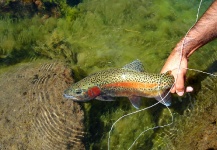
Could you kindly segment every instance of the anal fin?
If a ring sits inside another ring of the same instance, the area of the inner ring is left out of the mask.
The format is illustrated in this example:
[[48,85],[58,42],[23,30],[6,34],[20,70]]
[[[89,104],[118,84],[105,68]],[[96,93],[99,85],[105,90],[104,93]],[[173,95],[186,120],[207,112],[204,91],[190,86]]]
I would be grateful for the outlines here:
[[164,91],[161,95],[160,95],[154,98],[161,103],[166,106],[170,106],[171,104],[171,93],[170,95],[169,90]]
[[141,104],[141,98],[137,96],[131,96],[129,97],[128,97],[132,105],[137,109],[139,109],[139,108]]

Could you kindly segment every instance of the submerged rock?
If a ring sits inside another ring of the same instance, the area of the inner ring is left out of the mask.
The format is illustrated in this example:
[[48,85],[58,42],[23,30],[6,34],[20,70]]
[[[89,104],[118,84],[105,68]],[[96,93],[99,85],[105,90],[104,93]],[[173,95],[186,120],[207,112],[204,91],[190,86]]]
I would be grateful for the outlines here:
[[81,150],[85,149],[82,141],[84,134],[84,123],[83,125],[84,114],[79,105],[75,102],[64,99],[62,95],[63,90],[67,88],[73,81],[70,70],[60,62],[54,62],[50,63],[33,63],[23,64],[14,67],[5,72],[0,75],[0,96],[1,94],[0,103],[0,149],[52,149],[66,149]]

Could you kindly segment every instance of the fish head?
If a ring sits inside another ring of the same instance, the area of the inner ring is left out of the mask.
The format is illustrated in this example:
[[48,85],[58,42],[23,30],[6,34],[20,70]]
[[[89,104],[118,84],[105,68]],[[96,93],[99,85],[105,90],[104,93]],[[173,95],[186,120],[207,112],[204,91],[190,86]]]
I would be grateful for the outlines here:
[[71,87],[64,91],[64,97],[70,99],[72,99],[74,101],[79,101],[83,102],[88,101],[95,98],[96,97],[100,95],[101,91],[99,87],[95,86],[90,87],[86,88],[82,87],[84,88],[80,87],[72,86]]

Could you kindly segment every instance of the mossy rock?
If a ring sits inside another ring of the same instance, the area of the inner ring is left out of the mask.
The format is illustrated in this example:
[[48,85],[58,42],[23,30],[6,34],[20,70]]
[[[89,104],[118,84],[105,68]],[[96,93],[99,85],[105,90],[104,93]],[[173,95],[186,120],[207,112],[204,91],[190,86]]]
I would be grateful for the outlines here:
[[36,61],[38,62],[24,63],[9,68],[0,75],[0,93],[1,97],[0,102],[0,147],[3,149],[66,149],[81,150],[85,149],[84,144],[82,140],[85,134],[84,125],[84,113],[78,103],[64,99],[62,95],[63,91],[73,82],[71,75],[71,70],[66,67],[63,62],[47,61]]

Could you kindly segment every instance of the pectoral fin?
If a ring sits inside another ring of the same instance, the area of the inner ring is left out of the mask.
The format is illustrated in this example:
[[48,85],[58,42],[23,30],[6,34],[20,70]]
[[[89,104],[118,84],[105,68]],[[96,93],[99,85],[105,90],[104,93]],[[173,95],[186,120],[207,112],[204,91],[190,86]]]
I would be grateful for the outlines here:
[[129,98],[129,99],[132,105],[137,109],[139,109],[141,102],[141,98],[137,96],[132,96],[130,97]]
[[108,96],[104,95],[106,96],[99,95],[101,96],[97,96],[95,99],[102,101],[116,101],[112,98],[114,97]]
[[171,94],[167,92],[169,92],[169,90],[167,90],[160,95],[162,96],[158,96],[154,98],[161,103],[166,106],[170,106],[171,104]]

